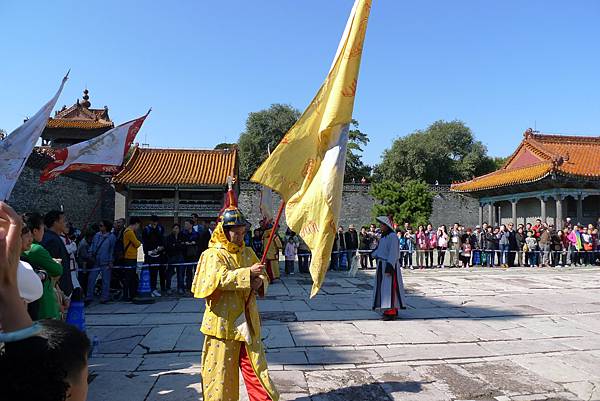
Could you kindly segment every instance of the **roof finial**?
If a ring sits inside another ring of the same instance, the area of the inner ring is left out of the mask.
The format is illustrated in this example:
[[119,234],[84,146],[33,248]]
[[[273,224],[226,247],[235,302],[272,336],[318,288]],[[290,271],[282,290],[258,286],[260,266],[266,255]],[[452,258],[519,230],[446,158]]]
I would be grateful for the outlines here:
[[524,138],[528,138],[532,137],[534,132],[532,128],[528,128],[524,133],[524,135],[523,133]]
[[89,92],[87,88],[83,90],[83,100],[81,103],[82,106],[86,108],[88,108],[92,105],[91,104],[89,100]]

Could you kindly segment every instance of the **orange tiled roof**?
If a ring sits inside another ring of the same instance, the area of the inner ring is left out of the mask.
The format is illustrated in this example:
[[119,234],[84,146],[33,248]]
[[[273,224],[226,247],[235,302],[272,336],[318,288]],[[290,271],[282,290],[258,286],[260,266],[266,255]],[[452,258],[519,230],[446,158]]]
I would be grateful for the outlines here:
[[81,120],[77,120],[57,119],[50,118],[46,126],[48,128],[71,128],[88,129],[111,128],[115,125],[112,122],[108,121]]
[[101,109],[94,109],[90,108],[91,104],[89,100],[88,90],[86,88],[81,103],[78,98],[75,104],[69,107],[64,106],[61,110],[55,112],[54,118],[50,117],[46,126],[48,128],[64,128],[91,129],[110,128],[114,127],[114,123],[110,119],[107,106]]
[[237,169],[237,153],[236,149],[218,150],[196,150],[136,148],[121,172],[112,178],[115,184],[130,185],[226,185],[228,176],[236,177]]
[[[569,176],[588,178],[600,178],[600,137],[569,136],[540,134],[527,129],[524,139],[502,168],[494,172],[463,182],[451,184],[451,190],[459,192],[473,192],[537,181],[552,173]],[[526,152],[529,156],[523,156]]]

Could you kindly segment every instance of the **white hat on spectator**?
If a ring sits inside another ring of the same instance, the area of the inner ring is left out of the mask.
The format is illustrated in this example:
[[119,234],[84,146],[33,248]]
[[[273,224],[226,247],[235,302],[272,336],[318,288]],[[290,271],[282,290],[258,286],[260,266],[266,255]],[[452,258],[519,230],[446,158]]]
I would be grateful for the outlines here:
[[43,286],[40,278],[29,263],[21,261],[20,260],[17,271],[17,283],[20,296],[28,303],[33,302],[41,298],[43,290]]
[[390,217],[386,216],[380,216],[376,217],[376,220],[383,224],[387,225],[391,230],[394,230],[394,225]]

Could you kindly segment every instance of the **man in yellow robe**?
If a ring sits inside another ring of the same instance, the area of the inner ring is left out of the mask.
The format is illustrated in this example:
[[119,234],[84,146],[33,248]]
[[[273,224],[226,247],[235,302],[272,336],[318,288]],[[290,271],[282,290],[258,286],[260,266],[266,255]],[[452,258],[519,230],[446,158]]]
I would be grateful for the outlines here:
[[239,397],[239,372],[241,369],[250,401],[278,401],[279,395],[269,376],[264,348],[261,339],[260,319],[255,295],[264,296],[269,280],[263,273],[264,265],[260,264],[252,248],[244,246],[244,236],[246,229],[246,221],[236,206],[231,206],[222,214],[222,220],[213,232],[208,248],[201,256],[195,275],[192,288],[195,297],[206,299],[206,307],[201,328],[201,332],[205,335],[202,357],[202,366],[201,370],[203,395],[205,401],[237,401]]
[[[276,279],[280,279],[279,258],[279,253],[283,248],[283,246],[277,232],[276,232],[274,236],[270,247],[267,251],[266,260],[266,270],[268,275],[271,282]],[[274,228],[270,222],[263,234],[263,243],[266,247],[272,231]]]

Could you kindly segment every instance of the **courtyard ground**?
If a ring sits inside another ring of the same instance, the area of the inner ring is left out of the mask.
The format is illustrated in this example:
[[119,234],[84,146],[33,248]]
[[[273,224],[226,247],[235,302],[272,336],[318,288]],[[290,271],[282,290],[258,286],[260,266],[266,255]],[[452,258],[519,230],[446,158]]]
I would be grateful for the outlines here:
[[[456,269],[404,271],[409,307],[396,322],[383,322],[370,308],[373,271],[360,272],[354,279],[343,273],[330,272],[320,295],[308,300],[310,277],[296,274],[272,285],[267,298],[259,302],[263,325],[263,334],[271,374],[282,395],[282,400],[313,401],[338,400],[435,400],[600,400],[600,268]],[[94,305],[87,309],[88,336],[100,339],[97,354],[90,361],[90,401],[179,401],[200,399],[200,353],[203,339],[199,329],[204,302],[190,298],[162,298],[152,305],[113,304]],[[241,400],[248,399],[242,389]]]

